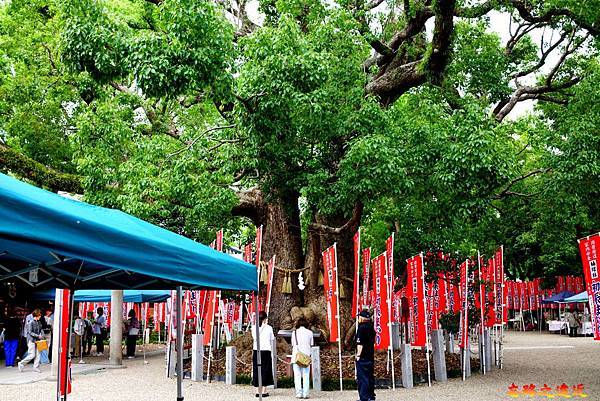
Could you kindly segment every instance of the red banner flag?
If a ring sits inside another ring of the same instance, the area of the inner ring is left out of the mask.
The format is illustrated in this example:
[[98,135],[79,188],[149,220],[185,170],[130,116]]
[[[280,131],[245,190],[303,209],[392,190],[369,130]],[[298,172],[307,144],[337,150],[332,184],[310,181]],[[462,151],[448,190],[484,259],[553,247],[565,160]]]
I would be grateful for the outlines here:
[[252,244],[250,243],[248,244],[246,244],[244,248],[243,260],[248,263],[252,263]]
[[504,287],[504,277],[503,254],[503,248],[501,247],[495,252],[493,262],[495,275],[494,276],[495,300],[496,303],[495,308],[495,324],[502,324],[504,317],[505,294]]
[[367,248],[362,250],[363,264],[363,285],[362,304],[363,308],[368,308],[370,305],[370,292],[369,287],[370,275],[371,253],[371,248]]
[[337,269],[337,261],[336,246],[335,244],[324,251],[322,255],[324,270],[324,289],[327,306],[327,317],[329,330],[330,334],[329,339],[330,342],[337,342],[339,339],[339,317],[338,294]]
[[520,293],[522,309],[525,310],[529,310],[529,305],[528,290],[527,283],[521,281],[520,286]]
[[579,244],[583,267],[586,287],[590,309],[592,325],[595,340],[600,340],[600,276],[599,271],[600,257],[599,253],[600,247],[600,234],[595,234],[579,241]]
[[265,311],[268,316],[270,309],[271,298],[272,290],[273,278],[274,276],[276,256],[274,254],[273,257],[269,260],[268,265],[267,271],[268,275],[266,297],[267,297],[266,302],[266,306]]
[[373,285],[374,297],[373,301],[374,305],[374,320],[373,318],[375,333],[375,349],[388,349],[390,345],[390,302],[388,290],[388,284],[389,270],[387,267],[387,258],[385,252],[372,260],[373,270]]
[[399,322],[401,321],[401,304],[402,290],[400,290],[394,293],[393,292],[392,307],[393,317],[394,321]]
[[361,259],[360,250],[360,228],[355,234],[353,238],[353,242],[354,262],[354,277],[353,284],[352,307],[352,318],[355,319],[360,311],[360,307],[361,307],[359,298],[360,298],[359,288],[360,286],[360,257]]
[[458,333],[460,341],[459,346],[464,349],[468,343],[468,293],[469,282],[468,271],[468,261],[464,261],[460,266],[460,291],[461,307],[460,318],[459,333]]
[[440,314],[444,313],[447,308],[447,283],[445,277],[443,273],[439,273],[439,277],[437,281],[438,288],[437,289],[437,295],[439,298],[436,311]]
[[539,279],[534,279],[534,280],[530,282],[530,304],[531,310],[538,310],[538,305],[539,301],[538,296],[538,283]]
[[70,301],[70,290],[56,290],[61,291],[60,298],[60,321],[58,323],[60,328],[59,343],[60,344],[58,357],[59,359],[58,374],[59,386],[59,396],[65,396],[71,393],[71,365],[69,357],[69,345],[73,346],[69,340],[69,316],[71,308]]
[[223,250],[223,229],[221,229],[217,232],[216,239],[216,249],[217,251],[222,252]]
[[394,232],[386,241],[386,257],[388,277],[387,276],[388,290],[389,297],[391,300],[391,295],[393,291],[394,271],[393,253],[394,243]]
[[262,252],[262,241],[263,231],[263,227],[262,225],[256,229],[256,244],[255,261],[258,273],[259,275],[260,273],[260,264]]
[[407,272],[407,296],[409,300],[410,329],[411,345],[419,347],[426,346],[427,340],[426,313],[424,281],[424,275],[423,256],[421,254],[408,259]]
[[449,281],[448,284],[448,308],[450,312],[456,313],[460,312],[460,292],[458,286],[454,284],[454,273],[448,272],[447,275]]
[[428,333],[438,328],[438,323],[436,305],[436,298],[435,294],[437,286],[437,284],[435,281],[431,283],[425,283],[425,287],[427,296],[427,316],[428,318],[427,323],[427,327]]
[[208,300],[207,315],[203,322],[204,342],[205,347],[211,343],[212,339],[215,314],[218,314],[219,296],[219,292],[215,290],[210,290],[212,291],[208,291]]

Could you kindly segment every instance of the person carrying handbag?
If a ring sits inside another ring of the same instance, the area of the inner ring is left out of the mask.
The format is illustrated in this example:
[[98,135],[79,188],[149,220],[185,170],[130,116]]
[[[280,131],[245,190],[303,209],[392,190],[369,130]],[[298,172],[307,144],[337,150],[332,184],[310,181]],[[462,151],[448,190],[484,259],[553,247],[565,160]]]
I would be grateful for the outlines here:
[[127,356],[128,359],[131,359],[135,358],[136,345],[138,336],[140,331],[140,323],[136,316],[135,310],[131,309],[128,314],[129,319],[127,321],[125,325],[127,332],[126,342]]
[[310,366],[311,362],[311,349],[314,343],[313,334],[309,327],[308,321],[304,318],[300,318],[296,324],[296,328],[292,334],[292,358],[291,360],[293,365],[294,379],[296,398],[301,399],[309,399],[309,394]]
[[[33,319],[28,321],[25,326],[24,333],[27,340],[27,355],[22,361],[18,363],[18,368],[20,372],[23,372],[24,366],[33,360],[34,361],[33,368],[33,372],[42,373],[39,368],[40,362],[40,353],[37,342],[45,339],[42,332],[42,325],[39,321],[41,317],[41,311],[37,309],[32,312]],[[44,346],[43,342],[40,346]],[[47,350],[47,345],[45,345],[45,346]]]

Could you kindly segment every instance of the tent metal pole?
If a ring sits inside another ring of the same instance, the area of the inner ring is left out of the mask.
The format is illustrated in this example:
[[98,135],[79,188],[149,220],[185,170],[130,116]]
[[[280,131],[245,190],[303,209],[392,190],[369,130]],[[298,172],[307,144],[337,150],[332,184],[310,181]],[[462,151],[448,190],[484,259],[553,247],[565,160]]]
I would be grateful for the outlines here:
[[177,367],[177,401],[183,401],[184,399],[182,391],[183,371],[183,338],[182,315],[182,286],[177,286],[177,305],[176,314],[177,324],[176,329],[177,337],[176,341]]
[[257,357],[258,377],[257,376],[259,400],[262,400],[262,360],[261,356],[260,333],[259,321],[258,302],[258,294],[252,298],[254,298],[254,303],[255,325],[255,334],[257,346]]

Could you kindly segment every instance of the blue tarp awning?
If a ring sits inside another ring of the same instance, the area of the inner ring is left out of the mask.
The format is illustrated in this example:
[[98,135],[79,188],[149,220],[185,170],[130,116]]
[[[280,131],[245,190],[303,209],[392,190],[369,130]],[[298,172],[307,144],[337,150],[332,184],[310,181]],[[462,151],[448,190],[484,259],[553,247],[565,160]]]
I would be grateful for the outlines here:
[[[135,303],[150,302],[162,302],[170,298],[171,294],[170,290],[123,290],[123,302],[131,302]],[[111,290],[76,290],[74,294],[74,302],[111,302]],[[44,301],[50,301],[55,299],[55,289],[42,290],[44,291],[35,292],[32,296],[33,300]]]
[[588,301],[588,296],[587,291],[584,291],[580,293],[567,298],[565,298],[563,302],[568,303],[587,303]]
[[574,295],[574,293],[570,291],[563,291],[548,298],[544,299],[540,302],[545,303],[563,302],[565,299]]
[[[187,288],[206,288],[240,290],[257,290],[257,274],[254,266],[184,237],[134,217],[118,210],[103,208],[63,197],[20,181],[0,173],[0,281],[18,279],[35,289],[51,288],[100,289],[169,289],[181,285]],[[37,280],[29,281],[29,273],[34,269],[37,273]]]

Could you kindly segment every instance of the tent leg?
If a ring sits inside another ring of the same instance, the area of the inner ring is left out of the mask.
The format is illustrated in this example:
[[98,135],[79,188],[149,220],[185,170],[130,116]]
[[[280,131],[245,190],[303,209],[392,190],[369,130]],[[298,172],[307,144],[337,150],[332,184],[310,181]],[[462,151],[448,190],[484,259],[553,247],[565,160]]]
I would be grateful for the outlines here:
[[257,356],[258,378],[257,376],[258,387],[259,399],[262,400],[262,363],[260,341],[260,334],[258,304],[258,294],[254,297],[255,328],[255,333],[257,345]]
[[183,401],[184,399],[182,391],[183,369],[183,339],[182,310],[182,287],[178,285],[177,290],[177,305],[176,314],[177,324],[176,328],[177,336],[176,341],[177,369],[177,401]]

